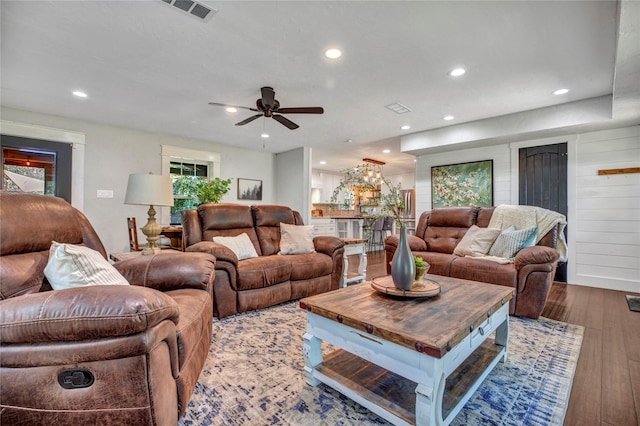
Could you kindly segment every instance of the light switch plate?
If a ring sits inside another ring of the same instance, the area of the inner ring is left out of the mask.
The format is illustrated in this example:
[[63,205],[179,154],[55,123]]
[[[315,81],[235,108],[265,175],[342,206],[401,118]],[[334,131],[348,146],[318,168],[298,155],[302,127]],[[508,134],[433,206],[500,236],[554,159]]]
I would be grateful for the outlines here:
[[114,193],[113,190],[97,190],[97,198],[112,198],[114,197]]

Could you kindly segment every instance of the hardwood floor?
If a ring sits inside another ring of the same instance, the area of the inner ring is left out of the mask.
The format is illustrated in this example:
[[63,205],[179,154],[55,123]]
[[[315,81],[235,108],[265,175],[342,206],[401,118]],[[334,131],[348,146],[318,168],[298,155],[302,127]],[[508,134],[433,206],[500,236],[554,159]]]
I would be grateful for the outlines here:
[[[580,426],[627,426],[640,425],[640,312],[629,311],[625,296],[630,293],[555,282],[542,315],[547,318],[583,326],[585,328],[583,341],[574,379],[564,424]],[[384,251],[367,252],[367,280],[386,274]],[[357,269],[357,256],[350,256],[349,270]]]

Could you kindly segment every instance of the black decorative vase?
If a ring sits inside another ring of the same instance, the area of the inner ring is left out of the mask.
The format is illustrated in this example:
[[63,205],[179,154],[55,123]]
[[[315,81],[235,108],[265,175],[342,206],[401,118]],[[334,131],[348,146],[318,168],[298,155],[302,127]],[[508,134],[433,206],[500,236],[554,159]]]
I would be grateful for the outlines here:
[[414,281],[416,269],[413,257],[407,238],[405,225],[400,227],[400,236],[398,246],[394,254],[391,264],[391,273],[394,285],[397,289],[410,291]]

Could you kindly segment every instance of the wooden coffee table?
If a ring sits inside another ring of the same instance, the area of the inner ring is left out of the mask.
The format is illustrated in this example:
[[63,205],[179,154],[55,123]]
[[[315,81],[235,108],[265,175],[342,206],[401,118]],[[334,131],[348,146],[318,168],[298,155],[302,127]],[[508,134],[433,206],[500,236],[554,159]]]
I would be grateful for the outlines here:
[[[390,297],[379,293],[372,289],[369,282],[306,298],[300,301],[300,307],[307,310],[307,330],[304,336],[304,354],[306,382],[314,386],[322,382],[335,389],[396,425],[437,425],[450,423],[498,361],[506,361],[509,328],[508,307],[514,291],[507,287],[432,275],[426,276],[441,285],[441,294],[435,297],[419,299]],[[323,358],[321,351],[321,341],[329,342],[340,349]]]

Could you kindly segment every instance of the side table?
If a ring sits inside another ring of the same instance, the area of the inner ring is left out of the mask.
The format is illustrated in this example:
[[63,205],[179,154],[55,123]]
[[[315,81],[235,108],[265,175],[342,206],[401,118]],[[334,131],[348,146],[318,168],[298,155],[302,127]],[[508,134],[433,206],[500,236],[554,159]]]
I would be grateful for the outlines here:
[[[366,247],[368,240],[366,239],[342,239],[345,243],[345,248],[343,256],[343,275],[340,286],[341,288],[346,286],[351,283],[365,281],[366,277],[366,270],[367,262]],[[358,274],[349,278],[348,275],[348,256],[356,254],[360,255],[359,256]]]
[[[109,257],[112,261],[116,262],[133,258],[137,257],[142,255],[142,251],[131,251],[129,252],[111,253]],[[182,253],[182,251],[173,249],[162,249],[158,254],[162,255],[168,253]]]

